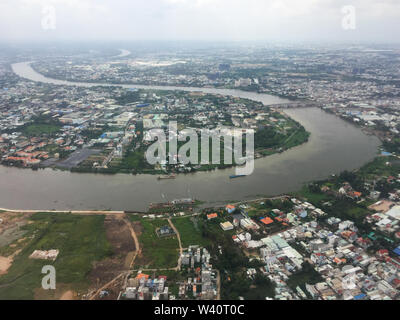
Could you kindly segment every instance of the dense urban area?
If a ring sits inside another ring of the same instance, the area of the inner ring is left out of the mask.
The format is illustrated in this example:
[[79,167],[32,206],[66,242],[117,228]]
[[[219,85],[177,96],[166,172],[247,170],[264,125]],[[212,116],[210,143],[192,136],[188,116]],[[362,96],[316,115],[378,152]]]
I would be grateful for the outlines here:
[[[307,183],[299,190],[274,197],[268,195],[256,196],[251,200],[238,201],[233,194],[223,206],[207,206],[207,199],[184,198],[151,204],[146,212],[128,211],[47,211],[0,209],[0,299],[169,300],[399,300],[400,294],[400,49],[385,46],[297,48],[280,46],[233,46],[199,48],[167,48],[157,51],[145,47],[120,53],[115,48],[88,53],[83,49],[69,49],[62,54],[51,51],[27,51],[8,48],[0,52],[0,155],[2,165],[40,170],[50,168],[86,173],[158,174],[160,179],[174,178],[175,174],[227,168],[224,163],[216,165],[147,164],[144,154],[153,139],[151,129],[158,128],[169,134],[168,121],[176,121],[179,129],[215,129],[228,135],[234,135],[234,129],[255,129],[255,158],[276,154],[306,143],[310,136],[304,127],[285,113],[286,108],[317,107],[380,139],[381,145],[374,159],[357,170],[334,173],[324,179]],[[271,105],[227,95],[184,91],[183,87],[236,89],[249,92],[266,93],[288,99],[284,105]],[[69,86],[36,82],[21,78],[13,72],[12,64],[33,61],[31,65],[35,71],[50,78],[96,84],[96,86]],[[53,264],[57,270],[57,290],[41,289],[41,269],[44,264]],[[128,88],[121,84],[164,86],[177,86],[176,90]]]

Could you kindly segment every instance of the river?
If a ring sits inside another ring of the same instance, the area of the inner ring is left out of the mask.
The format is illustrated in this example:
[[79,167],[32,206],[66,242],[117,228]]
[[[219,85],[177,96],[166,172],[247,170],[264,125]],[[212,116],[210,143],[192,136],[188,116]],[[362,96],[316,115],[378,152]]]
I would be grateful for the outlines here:
[[[254,173],[250,176],[231,180],[228,176],[235,173],[234,169],[219,170],[212,172],[204,172],[177,176],[175,180],[158,180],[153,175],[130,175],[126,174],[108,175],[73,173],[48,169],[36,171],[0,166],[0,207],[19,209],[96,210],[146,210],[150,203],[190,197],[205,201],[207,205],[218,205],[230,201],[244,200],[266,195],[272,196],[297,190],[305,183],[314,180],[327,178],[331,174],[358,168],[375,157],[380,143],[376,137],[366,135],[358,128],[340,119],[317,108],[284,110],[287,114],[300,123],[311,133],[309,142],[282,153],[256,160]],[[260,101],[268,105],[287,102],[286,100],[269,95],[233,90],[202,88],[186,88],[125,85],[127,87],[195,91],[226,94]],[[13,69],[19,76],[35,81],[64,85],[75,85],[90,86],[99,84],[79,83],[50,79],[35,72],[28,63],[13,64]]]

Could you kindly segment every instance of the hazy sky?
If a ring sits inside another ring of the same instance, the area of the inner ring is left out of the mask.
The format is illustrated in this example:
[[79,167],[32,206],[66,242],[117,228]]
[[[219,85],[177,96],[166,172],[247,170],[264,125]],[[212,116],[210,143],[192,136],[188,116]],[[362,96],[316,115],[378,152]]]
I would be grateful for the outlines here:
[[[277,41],[314,40],[337,41],[368,41],[399,42],[398,37],[400,29],[400,0],[139,0],[0,0],[0,41],[43,40],[195,40],[262,40]],[[356,10],[356,30],[346,30],[342,29],[342,6],[352,5]],[[55,29],[48,29],[54,20],[45,18],[51,13],[47,6],[55,7]]]

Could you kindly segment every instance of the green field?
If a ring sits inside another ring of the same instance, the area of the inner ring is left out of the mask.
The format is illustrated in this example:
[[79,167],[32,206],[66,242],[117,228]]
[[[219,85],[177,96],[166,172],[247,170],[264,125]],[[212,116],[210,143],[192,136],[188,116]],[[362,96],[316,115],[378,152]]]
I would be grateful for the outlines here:
[[52,135],[56,133],[60,130],[60,126],[59,126],[52,124],[32,124],[30,125],[29,125],[23,129],[23,133],[28,136],[35,136],[48,135]]
[[321,192],[312,192],[308,186],[303,186],[301,190],[295,193],[294,196],[302,198],[311,203],[317,206],[321,206],[321,204],[329,200],[330,198],[329,196]]
[[193,217],[187,217],[185,218],[176,218],[172,220],[172,221],[179,232],[181,237],[182,245],[185,248],[187,248],[191,245],[199,245],[204,247],[210,244],[210,241],[202,236],[202,226],[203,222],[199,218]]
[[[399,160],[395,157],[377,157],[371,162],[361,168],[357,173],[361,178],[366,179],[373,179],[378,176],[391,176],[389,175],[396,176],[399,172],[400,168],[400,164]],[[391,165],[385,165],[388,161]]]
[[159,238],[156,232],[157,229],[168,224],[167,220],[163,219],[147,220],[143,219],[139,221],[143,228],[141,235],[138,237],[142,248],[143,261],[142,266],[148,268],[171,268],[177,266],[179,251],[179,245],[176,236],[172,237]]
[[[59,214],[39,213],[32,216],[33,223],[23,227],[28,232],[25,236],[29,239],[19,255],[15,257],[14,262],[6,275],[0,276],[0,299],[34,299],[34,290],[41,287],[41,282],[44,275],[40,273],[44,265],[53,265],[56,270],[56,283],[67,285],[76,290],[84,290],[88,283],[87,276],[91,269],[93,262],[106,258],[111,252],[111,247],[106,238],[104,223],[104,216],[77,216],[69,214]],[[29,255],[35,250],[49,250],[57,248],[60,252],[55,262],[29,259]]]

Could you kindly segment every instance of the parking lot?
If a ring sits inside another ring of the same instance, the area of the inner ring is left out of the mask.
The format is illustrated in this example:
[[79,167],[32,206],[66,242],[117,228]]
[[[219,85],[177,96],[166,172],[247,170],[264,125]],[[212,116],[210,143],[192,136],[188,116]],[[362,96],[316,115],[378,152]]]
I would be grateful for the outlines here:
[[100,150],[88,149],[80,149],[82,150],[78,150],[73,153],[66,159],[57,164],[57,167],[66,168],[66,169],[70,169],[77,166],[82,162],[92,155],[100,153]]

